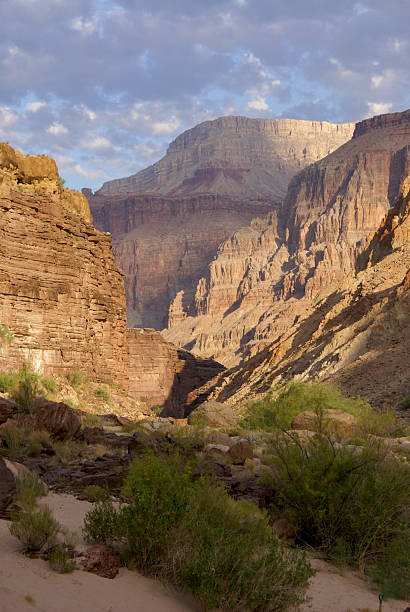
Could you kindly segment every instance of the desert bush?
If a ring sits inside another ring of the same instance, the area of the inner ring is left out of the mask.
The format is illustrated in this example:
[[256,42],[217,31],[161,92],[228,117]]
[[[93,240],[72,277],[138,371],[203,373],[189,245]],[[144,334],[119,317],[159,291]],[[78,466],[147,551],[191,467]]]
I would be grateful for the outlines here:
[[4,372],[0,374],[0,392],[5,393],[9,393],[13,391],[17,385],[18,381],[18,374],[15,372]]
[[57,386],[56,381],[50,378],[43,378],[45,377],[41,378],[41,383],[45,390],[51,393],[55,393],[57,389]]
[[74,387],[78,387],[82,385],[87,381],[87,377],[85,373],[78,370],[71,370],[66,376],[69,383]]
[[119,518],[119,514],[113,504],[111,499],[105,499],[96,503],[94,507],[85,517],[83,529],[85,540],[90,543],[99,543],[110,542],[121,538]]
[[59,524],[54,518],[49,507],[46,506],[37,510],[23,511],[14,514],[9,528],[11,535],[18,538],[23,545],[25,550],[32,552],[39,551],[43,548],[53,543],[59,531]]
[[37,474],[33,472],[24,472],[26,471],[20,473],[16,480],[16,488],[15,501],[19,507],[27,511],[34,508],[37,498],[45,496],[47,493],[46,487]]
[[47,558],[51,569],[59,573],[70,573],[74,571],[76,567],[76,563],[72,556],[72,552],[63,545],[57,545],[47,552]]
[[107,490],[102,487],[98,485],[89,485],[84,488],[82,492],[85,497],[90,501],[95,503],[96,502],[101,502],[106,500],[109,498],[109,494]]
[[125,503],[117,512],[111,503],[100,503],[86,516],[85,533],[88,541],[120,540],[137,567],[141,570],[187,590],[200,600],[204,609],[220,607],[264,611],[283,610],[302,601],[304,588],[313,573],[302,551],[286,549],[276,539],[265,515],[251,502],[236,502],[229,498],[225,491],[206,479],[192,481],[190,477],[190,464],[185,464],[178,455],[163,457],[147,453],[132,462],[123,492]]
[[105,402],[110,403],[111,399],[111,397],[108,391],[105,389],[101,387],[100,387],[95,390],[95,396],[100,397],[105,401]]
[[3,324],[0,324],[0,344],[10,345],[12,344],[14,340],[14,336],[12,332],[10,330],[7,325]]
[[335,443],[330,436],[323,433],[301,445],[296,436],[280,434],[271,442],[276,465],[280,475],[275,485],[279,492],[278,507],[295,519],[299,526],[298,538],[302,542],[325,551],[330,555],[366,571],[384,564],[390,556],[392,542],[408,541],[410,534],[408,510],[410,499],[410,472],[398,461],[388,458],[377,444],[366,444],[358,454],[356,449]]
[[362,434],[391,435],[400,434],[393,411],[387,411],[382,414],[373,409],[367,401],[361,398],[352,398],[344,396],[339,389],[327,383],[290,381],[267,394],[264,398],[248,403],[245,409],[245,413],[239,423],[244,429],[272,432],[282,429],[289,429],[293,418],[305,410],[312,411],[319,415],[326,409],[334,409],[343,411],[354,416],[358,419],[358,429]]
[[4,424],[0,430],[1,436],[4,440],[9,451],[11,455],[18,455],[24,449],[26,436],[24,429],[18,427],[12,424]]
[[60,462],[67,465],[71,461],[79,456],[82,451],[87,447],[86,443],[82,442],[78,442],[71,440],[66,440],[64,441],[54,441],[52,445],[55,453],[53,460],[54,463]]
[[100,426],[101,428],[102,422],[101,417],[98,416],[98,415],[90,413],[83,417],[82,422],[83,426],[88,427],[93,427]]
[[26,362],[18,372],[18,382],[16,387],[12,390],[10,395],[23,411],[28,412],[32,412],[35,408],[35,402],[36,398],[42,395],[42,390],[39,375],[35,373],[31,365]]

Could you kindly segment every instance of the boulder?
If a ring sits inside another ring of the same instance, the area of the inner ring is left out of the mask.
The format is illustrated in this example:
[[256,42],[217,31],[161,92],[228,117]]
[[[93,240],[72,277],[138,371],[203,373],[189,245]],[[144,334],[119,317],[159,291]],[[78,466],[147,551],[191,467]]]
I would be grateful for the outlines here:
[[18,409],[17,405],[12,401],[0,396],[0,424],[4,423],[15,415]]
[[320,420],[327,431],[340,435],[344,437],[353,434],[357,427],[357,421],[355,417],[341,410],[330,409],[326,409],[322,411],[321,417],[316,413],[312,411],[306,411],[302,412],[293,419],[291,425],[292,429],[315,431],[320,427]]
[[280,517],[273,522],[272,527],[273,530],[276,534],[279,539],[290,540],[294,540],[296,536],[297,532],[297,524],[293,521],[285,517]]
[[227,456],[230,450],[229,446],[226,446],[222,444],[207,444],[205,448],[205,452],[207,457],[212,457],[216,459],[223,459],[228,458]]
[[233,427],[237,426],[237,416],[233,408],[227,404],[211,400],[201,404],[188,416],[188,424],[203,424],[215,427]]
[[82,421],[79,414],[73,409],[62,402],[56,402],[39,399],[37,402],[37,409],[33,415],[33,428],[37,430],[46,430],[56,439],[70,439],[74,438],[80,433]]
[[233,445],[229,449],[229,455],[231,460],[233,464],[243,465],[247,459],[253,459],[253,451],[248,441],[244,440],[240,440]]
[[213,431],[207,435],[206,440],[208,444],[214,444],[227,446],[228,448],[233,445],[233,443],[229,435],[225,433],[217,431]]
[[94,573],[102,577],[112,579],[118,574],[121,563],[119,556],[108,546],[104,544],[97,544],[88,549],[85,554],[85,558],[81,562],[82,567],[86,571]]

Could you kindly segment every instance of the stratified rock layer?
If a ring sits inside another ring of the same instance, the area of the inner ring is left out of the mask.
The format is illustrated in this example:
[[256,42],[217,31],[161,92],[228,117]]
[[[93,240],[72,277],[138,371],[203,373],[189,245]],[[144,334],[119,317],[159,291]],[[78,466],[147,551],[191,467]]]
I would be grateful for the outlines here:
[[287,330],[312,302],[334,289],[336,284],[354,271],[356,257],[366,244],[366,236],[378,228],[383,218],[397,197],[410,166],[410,110],[400,113],[381,116],[357,124],[353,139],[322,160],[308,167],[293,178],[281,209],[237,232],[221,245],[205,276],[199,281],[196,291],[194,316],[187,317],[180,305],[184,303],[184,295],[179,295],[179,318],[165,334],[166,339],[206,356],[212,356],[229,366],[258,352]]
[[256,397],[268,391],[273,385],[293,377],[302,380],[320,379],[337,383],[349,395],[366,397],[382,408],[402,406],[407,399],[410,382],[409,368],[410,354],[410,177],[403,182],[403,195],[385,217],[376,233],[368,239],[367,247],[358,259],[358,271],[356,275],[339,282],[334,289],[328,291],[272,343],[262,351],[244,363],[224,372],[190,396],[191,404],[195,408],[198,396],[238,405],[250,397]]
[[24,156],[4,144],[0,146],[0,323],[7,326],[15,338],[10,345],[2,341],[0,347],[0,366],[2,370],[19,368],[24,360],[28,360],[39,370],[48,375],[76,369],[89,373],[95,380],[114,381],[123,386],[127,385],[128,356],[126,342],[126,316],[122,274],[114,264],[110,237],[97,231],[88,221],[91,217],[86,200],[81,194],[62,189],[55,161],[43,156]]
[[178,136],[170,145],[166,154],[159,162],[138,173],[127,178],[110,181],[103,185],[101,192],[107,194],[123,192],[142,193],[155,192],[163,194],[192,195],[196,193],[213,193],[221,195],[258,197],[262,195],[276,200],[284,197],[290,178],[305,166],[322,158],[352,137],[354,127],[352,123],[336,124],[288,119],[255,119],[229,116],[202,123]]
[[112,234],[116,261],[125,274],[128,320],[129,325],[163,329],[195,313],[195,289],[198,282],[206,273],[207,267],[217,253],[217,247],[234,232],[248,225],[252,218],[263,216],[277,208],[277,202],[284,197],[289,180],[300,169],[322,157],[348,140],[353,132],[353,124],[334,124],[283,119],[277,120],[248,119],[243,117],[225,117],[206,122],[182,134],[171,144],[165,157],[156,164],[129,178],[108,182],[93,196],[89,190],[84,190],[89,200],[96,227]]
[[127,337],[130,359],[129,373],[130,377],[129,391],[147,403],[150,407],[159,406],[163,407],[163,416],[184,417],[187,398],[192,391],[214,377],[225,368],[212,360],[200,359],[188,352],[178,348],[171,344],[166,342],[158,332],[152,329],[128,329]]

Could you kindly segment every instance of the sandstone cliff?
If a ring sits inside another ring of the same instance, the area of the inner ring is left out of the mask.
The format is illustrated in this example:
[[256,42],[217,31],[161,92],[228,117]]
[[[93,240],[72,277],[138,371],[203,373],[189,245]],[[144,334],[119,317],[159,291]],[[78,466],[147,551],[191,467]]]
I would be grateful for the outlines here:
[[2,369],[17,369],[25,359],[30,361],[41,371],[48,375],[79,369],[88,373],[96,380],[114,381],[123,386],[128,382],[128,358],[126,340],[126,316],[122,274],[114,264],[110,237],[95,230],[89,222],[90,214],[85,197],[61,187],[57,168],[54,161],[44,156],[25,156],[5,144],[0,146],[0,203],[1,213],[0,240],[0,322],[8,327],[15,338],[10,345],[3,343],[0,347],[0,365]]
[[184,417],[189,394],[225,369],[224,367],[212,360],[198,358],[186,351],[166,342],[158,332],[152,329],[130,329],[126,331],[130,359],[129,374],[130,380],[129,391],[147,403],[149,407],[162,406],[162,416]]
[[107,194],[122,192],[142,193],[153,192],[164,194],[190,195],[200,193],[214,193],[233,196],[268,197],[276,200],[284,198],[290,177],[307,165],[320,159],[351,138],[355,124],[336,124],[288,119],[253,119],[229,116],[202,123],[178,136],[170,145],[166,154],[159,162],[140,172],[127,178],[106,182],[100,192]]
[[256,397],[266,392],[274,385],[293,377],[302,380],[317,379],[335,382],[349,395],[360,395],[371,400],[373,404],[384,408],[392,406],[399,408],[408,399],[410,379],[408,366],[410,359],[410,177],[403,183],[403,195],[385,217],[376,233],[369,238],[367,247],[358,260],[358,271],[356,275],[337,283],[334,289],[321,297],[295,321],[271,344],[251,359],[221,374],[208,384],[190,395],[191,409],[204,398],[215,399],[238,405],[250,397]]
[[206,274],[197,284],[194,316],[184,317],[182,295],[171,307],[172,312],[179,311],[176,323],[164,334],[167,339],[207,356],[213,356],[227,365],[232,365],[260,351],[290,326],[295,318],[301,316],[309,304],[331,290],[334,285],[354,271],[355,259],[366,243],[366,235],[375,231],[399,193],[410,164],[410,111],[365,120],[357,125],[353,139],[322,160],[308,167],[292,179],[284,203],[278,211],[237,232],[221,245]]
[[216,254],[218,246],[237,230],[248,225],[251,219],[276,210],[278,201],[285,195],[289,180],[297,171],[333,150],[350,138],[353,132],[353,124],[337,124],[291,120],[263,120],[238,117],[224,117],[217,120],[206,122],[182,134],[171,144],[165,157],[156,164],[132,177],[106,183],[94,196],[89,190],[83,190],[89,200],[96,228],[112,233],[116,261],[125,274],[128,320],[129,325],[161,329],[197,312],[195,305],[195,289]]

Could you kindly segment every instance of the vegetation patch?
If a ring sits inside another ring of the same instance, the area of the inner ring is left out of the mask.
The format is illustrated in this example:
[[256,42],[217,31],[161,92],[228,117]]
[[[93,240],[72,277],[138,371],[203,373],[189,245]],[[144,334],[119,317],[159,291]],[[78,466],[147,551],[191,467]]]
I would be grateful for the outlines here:
[[207,479],[191,480],[191,465],[184,463],[178,455],[163,457],[148,453],[131,463],[122,496],[125,503],[118,511],[109,500],[102,501],[87,515],[84,526],[85,535],[89,542],[121,542],[133,563],[142,571],[160,578],[190,592],[200,600],[204,609],[218,608],[280,611],[303,601],[303,593],[312,572],[303,552],[285,548],[277,540],[268,523],[268,517],[253,504],[246,502],[235,502],[220,488]]

